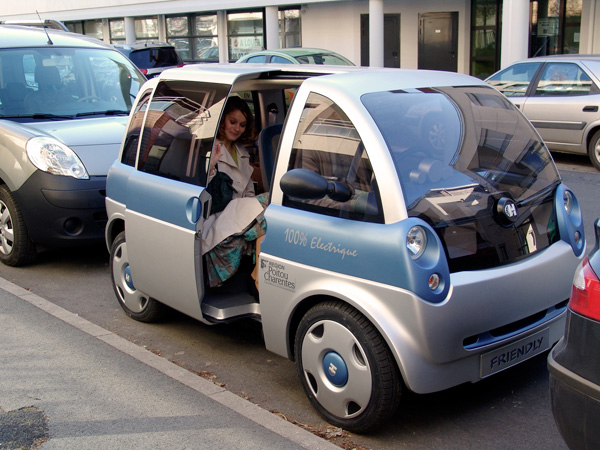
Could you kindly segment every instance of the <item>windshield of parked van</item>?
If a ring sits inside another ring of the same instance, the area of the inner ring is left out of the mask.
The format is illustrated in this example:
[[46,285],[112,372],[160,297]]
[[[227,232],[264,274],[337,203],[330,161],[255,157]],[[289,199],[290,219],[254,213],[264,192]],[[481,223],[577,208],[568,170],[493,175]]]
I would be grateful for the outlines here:
[[458,87],[415,89],[381,92],[363,95],[362,101],[379,128],[388,147],[401,182],[407,206],[409,211],[423,199],[448,195],[453,192],[480,190],[490,193],[507,193],[516,201],[523,201],[558,181],[558,172],[548,151],[531,125],[508,100],[492,88],[480,86],[472,87]]
[[100,49],[53,47],[0,49],[0,117],[17,119],[22,118],[42,119],[55,117],[74,118],[102,114],[128,114],[139,89],[145,79],[130,61],[117,51]]

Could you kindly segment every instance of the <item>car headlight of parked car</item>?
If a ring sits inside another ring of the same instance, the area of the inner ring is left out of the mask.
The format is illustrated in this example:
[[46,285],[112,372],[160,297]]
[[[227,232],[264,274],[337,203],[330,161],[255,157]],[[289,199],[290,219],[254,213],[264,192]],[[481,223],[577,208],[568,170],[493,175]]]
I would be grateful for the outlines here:
[[89,179],[88,173],[85,167],[79,158],[72,149],[55,139],[48,137],[34,137],[27,142],[26,148],[27,154],[30,160],[38,169],[51,174],[58,175],[69,176],[78,179]]

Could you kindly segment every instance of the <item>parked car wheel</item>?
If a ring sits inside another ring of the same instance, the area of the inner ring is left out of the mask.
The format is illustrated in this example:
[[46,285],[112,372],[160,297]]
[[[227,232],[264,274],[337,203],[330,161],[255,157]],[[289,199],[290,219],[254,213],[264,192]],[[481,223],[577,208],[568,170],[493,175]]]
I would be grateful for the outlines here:
[[0,261],[5,264],[11,266],[19,266],[27,264],[33,261],[37,255],[36,247],[29,237],[20,209],[12,194],[6,185],[0,185]]
[[114,241],[111,248],[110,262],[113,287],[120,305],[128,316],[138,321],[147,323],[154,322],[164,317],[166,307],[135,288],[130,270],[126,243],[125,232],[121,232]]
[[392,414],[399,404],[401,389],[401,379],[395,362],[387,346],[374,326],[359,312],[346,304],[334,301],[319,304],[309,310],[301,320],[295,340],[295,348],[298,373],[305,391],[312,404],[326,420],[335,425],[354,432],[365,432],[372,429]]
[[600,129],[594,133],[589,143],[588,150],[588,154],[591,161],[597,170],[600,170]]

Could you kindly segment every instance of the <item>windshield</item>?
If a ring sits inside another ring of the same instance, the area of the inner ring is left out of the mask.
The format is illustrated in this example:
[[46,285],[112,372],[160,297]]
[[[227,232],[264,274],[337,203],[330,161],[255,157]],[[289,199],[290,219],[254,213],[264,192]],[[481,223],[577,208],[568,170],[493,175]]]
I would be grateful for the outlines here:
[[0,117],[17,119],[21,117],[48,118],[55,116],[74,117],[78,115],[98,114],[106,112],[127,114],[145,77],[118,51],[101,49],[50,47],[38,48],[0,49]]
[[427,198],[434,204],[441,197],[453,197],[466,195],[475,190],[489,193],[507,193],[516,201],[523,201],[558,181],[558,173],[549,153],[530,124],[508,100],[488,86],[403,90],[373,93],[364,95],[361,100],[377,124],[388,146],[401,182],[409,213],[423,200]]

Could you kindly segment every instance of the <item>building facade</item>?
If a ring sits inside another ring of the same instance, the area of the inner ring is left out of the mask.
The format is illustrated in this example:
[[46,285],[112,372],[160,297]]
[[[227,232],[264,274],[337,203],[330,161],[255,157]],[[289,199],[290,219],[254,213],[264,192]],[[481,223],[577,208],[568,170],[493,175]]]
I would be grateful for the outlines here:
[[600,0],[426,0],[419,2],[408,0],[307,0],[301,2],[258,0],[85,0],[26,0],[3,4],[0,20],[49,19],[61,20],[73,31],[95,36],[107,42],[131,43],[136,41],[154,39],[170,42],[175,45],[185,61],[190,63],[233,62],[241,56],[256,50],[298,46],[324,48],[340,53],[359,65],[447,70],[470,74],[482,78],[517,60],[536,55],[563,53],[600,53],[600,37],[595,34],[595,24],[600,22]]

